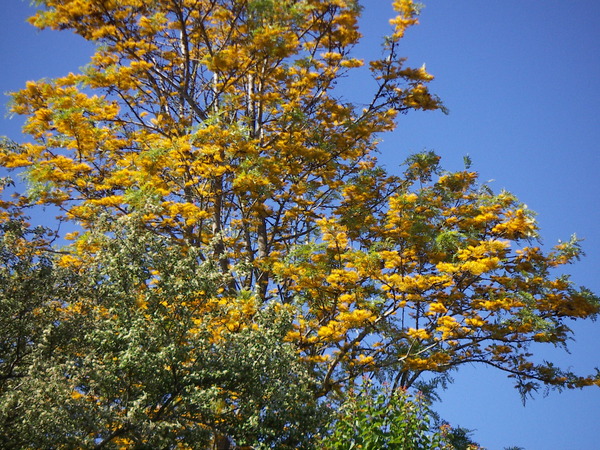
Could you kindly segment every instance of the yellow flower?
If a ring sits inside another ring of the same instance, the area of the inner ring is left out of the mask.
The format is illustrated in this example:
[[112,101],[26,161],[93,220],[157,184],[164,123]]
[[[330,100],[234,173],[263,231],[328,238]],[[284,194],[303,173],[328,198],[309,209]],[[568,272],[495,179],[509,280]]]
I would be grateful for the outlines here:
[[433,314],[437,314],[439,313],[444,314],[448,311],[446,307],[442,304],[438,302],[434,302],[429,305],[429,313]]
[[479,317],[475,317],[473,318],[466,318],[465,321],[466,324],[472,327],[480,327],[484,325],[485,325],[486,322],[482,319]]
[[419,329],[409,328],[407,332],[408,337],[412,339],[419,340],[425,340],[431,337],[430,333],[427,330],[423,329]]
[[373,363],[374,362],[374,358],[371,356],[365,356],[364,354],[360,354],[358,358],[358,360],[356,360],[356,364],[363,365],[368,365]]

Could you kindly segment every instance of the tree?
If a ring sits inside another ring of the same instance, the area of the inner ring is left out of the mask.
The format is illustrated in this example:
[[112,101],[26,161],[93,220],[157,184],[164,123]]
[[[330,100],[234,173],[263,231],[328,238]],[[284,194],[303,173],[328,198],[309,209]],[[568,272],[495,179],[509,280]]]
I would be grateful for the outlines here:
[[[407,68],[397,48],[407,28],[417,23],[418,8],[411,0],[395,0],[391,34],[383,41],[383,57],[367,62],[374,79],[372,101],[363,106],[348,102],[335,87],[338,80],[359,71],[364,64],[351,53],[361,36],[358,30],[359,2],[352,0],[40,0],[41,11],[30,20],[38,27],[72,31],[99,45],[90,63],[81,73],[30,83],[13,95],[12,112],[29,117],[24,128],[33,141],[1,144],[0,163],[7,169],[22,168],[28,180],[29,192],[3,204],[5,221],[34,205],[53,205],[62,211],[60,219],[80,227],[54,265],[77,275],[75,293],[64,296],[58,328],[68,327],[54,348],[61,359],[47,362],[61,380],[53,405],[68,394],[77,405],[97,404],[64,420],[93,423],[105,416],[108,435],[88,431],[74,438],[111,443],[125,437],[145,443],[157,439],[190,439],[171,428],[158,430],[151,415],[171,413],[175,402],[187,428],[228,435],[238,442],[275,442],[267,413],[271,394],[283,405],[293,401],[277,390],[261,394],[235,374],[245,373],[243,360],[213,361],[222,342],[239,347],[241,355],[264,355],[256,369],[274,374],[268,381],[278,388],[297,376],[297,400],[309,389],[313,398],[339,403],[364,376],[390,381],[393,391],[439,380],[464,363],[481,362],[508,372],[524,395],[546,383],[560,388],[598,384],[596,376],[582,377],[531,357],[531,343],[565,345],[571,333],[568,322],[596,317],[599,300],[585,288],[576,289],[566,276],[555,276],[555,268],[578,259],[581,249],[574,239],[545,254],[536,244],[537,228],[531,212],[507,191],[495,194],[477,182],[477,174],[469,169],[454,173],[443,171],[435,153],[410,156],[403,175],[388,174],[374,158],[379,134],[393,130],[399,112],[444,109],[426,87],[432,76],[423,68]],[[221,390],[223,404],[240,406],[239,391],[253,404],[250,411],[237,410],[234,425],[198,408],[208,397],[176,402],[175,389],[162,389],[174,366],[162,358],[174,358],[187,375],[195,370],[193,362],[206,357],[212,374],[231,363],[235,389],[220,379],[207,384]],[[66,366],[81,357],[69,333],[86,343],[90,358],[65,380]],[[274,314],[290,328],[266,326],[264,315]],[[150,426],[132,431],[127,421],[132,414]],[[292,372],[272,372],[277,357],[290,364]],[[116,384],[106,384],[124,369],[135,371]],[[132,391],[142,403],[123,407]],[[276,355],[264,350],[275,344],[286,351]],[[109,244],[114,235],[125,246],[118,249]],[[149,358],[143,348],[154,349],[160,358]],[[90,411],[105,408],[110,417]],[[122,258],[127,247],[137,250]]]
[[[538,388],[540,381],[558,386],[577,387],[594,384],[594,380],[562,371],[549,363],[534,364],[528,351],[529,344],[543,342],[565,345],[570,332],[565,320],[596,316],[598,299],[585,288],[576,290],[566,276],[552,278],[551,269],[579,258],[580,249],[575,239],[560,244],[546,256],[538,246],[525,245],[536,237],[536,226],[531,213],[506,191],[494,195],[487,187],[476,185],[476,173],[467,171],[455,173],[439,172],[437,155],[430,153],[410,157],[404,177],[380,184],[372,171],[354,178],[346,187],[347,197],[342,200],[333,217],[320,221],[322,242],[307,244],[275,267],[282,278],[290,280],[291,288],[311,307],[299,321],[294,337],[312,358],[324,361],[322,375],[325,390],[366,373],[376,376],[388,375],[394,386],[412,386],[424,372],[444,373],[466,362],[484,363],[508,372],[523,395]],[[387,199],[386,208],[379,208],[382,197]]]
[[[11,323],[3,328],[2,364],[3,373],[0,409],[0,435],[4,444],[16,448],[98,448],[119,446],[129,448],[175,448],[183,442],[186,448],[206,448],[217,440],[255,447],[294,448],[316,434],[326,421],[326,408],[317,404],[313,393],[315,381],[298,359],[292,345],[282,343],[294,317],[289,309],[276,305],[258,310],[250,295],[216,300],[216,292],[224,286],[223,277],[207,263],[198,263],[197,252],[166,245],[165,238],[144,230],[136,216],[127,216],[86,236],[96,249],[89,261],[73,266],[45,256],[38,264],[30,265],[29,251],[21,256],[18,248],[3,251],[12,273],[4,277],[2,304]],[[11,230],[4,233],[4,241],[12,241],[26,233],[13,222]],[[18,301],[19,311],[11,313]],[[30,299],[20,293],[26,289]]]

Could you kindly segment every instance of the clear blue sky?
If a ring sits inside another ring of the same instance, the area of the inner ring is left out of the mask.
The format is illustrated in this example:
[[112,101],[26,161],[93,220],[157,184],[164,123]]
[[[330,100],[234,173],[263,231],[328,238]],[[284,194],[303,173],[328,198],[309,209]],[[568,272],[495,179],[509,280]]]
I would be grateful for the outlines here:
[[[551,245],[575,232],[582,238],[587,257],[568,269],[576,282],[600,293],[599,269],[600,265],[600,113],[600,0],[508,0],[498,1],[466,0],[426,0],[419,26],[409,31],[401,51],[415,67],[427,62],[428,70],[437,77],[432,86],[451,112],[448,116],[438,113],[414,113],[400,117],[398,131],[383,138],[381,161],[392,171],[412,152],[430,148],[442,155],[446,168],[460,170],[465,153],[471,157],[483,180],[495,180],[489,184],[496,190],[506,188],[537,212],[545,245]],[[442,394],[443,402],[434,406],[449,422],[477,430],[473,437],[490,450],[516,445],[532,450],[574,450],[599,448],[600,388],[538,396],[523,408],[510,380],[502,373],[481,367],[464,367],[455,376],[456,382]],[[69,33],[38,32],[23,21],[32,12],[26,1],[4,0],[0,22],[0,89],[4,92],[20,89],[26,80],[61,76],[86,64],[92,48]],[[600,364],[600,323],[574,324],[576,336],[571,355],[549,349],[540,355],[587,374]],[[360,52],[379,52],[374,36],[386,29],[391,0],[363,0],[366,41]],[[0,134],[19,139],[19,119],[0,119]]]

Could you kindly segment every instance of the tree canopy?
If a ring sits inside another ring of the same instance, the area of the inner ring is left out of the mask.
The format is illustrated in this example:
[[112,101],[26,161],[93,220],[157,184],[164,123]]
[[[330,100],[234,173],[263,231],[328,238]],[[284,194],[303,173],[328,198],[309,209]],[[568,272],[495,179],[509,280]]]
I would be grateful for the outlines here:
[[[352,0],[39,0],[39,12],[30,20],[36,27],[72,31],[97,44],[90,62],[81,72],[52,80],[32,81],[12,96],[11,112],[28,117],[24,129],[30,140],[20,144],[5,138],[0,145],[0,166],[24,174],[28,191],[1,200],[0,301],[5,311],[0,338],[0,434],[15,446],[160,447],[223,445],[228,441],[257,448],[310,446],[327,434],[326,419],[366,378],[390,383],[392,395],[400,389],[432,387],[464,363],[485,363],[508,373],[524,396],[542,385],[569,388],[600,384],[596,376],[582,376],[535,359],[530,350],[533,343],[567,346],[571,320],[596,318],[599,298],[556,270],[580,258],[581,250],[575,238],[543,252],[533,213],[508,192],[493,193],[468,165],[460,172],[444,171],[435,152],[408,156],[402,173],[389,173],[376,162],[378,136],[393,130],[400,113],[412,110],[444,110],[442,103],[426,86],[434,78],[424,68],[409,68],[397,48],[407,28],[417,23],[418,6],[410,0],[395,0],[390,32],[382,43],[382,56],[365,62],[352,53],[362,37],[358,27],[361,5]],[[372,75],[372,99],[365,105],[348,100],[335,83],[367,69]],[[69,223],[70,234],[27,227],[27,214],[44,205],[59,209],[58,223]],[[10,178],[1,183],[5,194],[13,193]]]

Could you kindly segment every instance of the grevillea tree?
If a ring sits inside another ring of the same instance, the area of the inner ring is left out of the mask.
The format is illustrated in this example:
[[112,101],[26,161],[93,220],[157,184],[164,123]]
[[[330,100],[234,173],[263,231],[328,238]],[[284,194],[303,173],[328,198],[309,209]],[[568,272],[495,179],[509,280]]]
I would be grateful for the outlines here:
[[[426,85],[433,77],[423,68],[407,67],[397,48],[407,28],[417,23],[417,6],[410,0],[392,1],[396,12],[380,58],[365,62],[352,55],[361,38],[358,23],[361,7],[356,0],[39,0],[40,11],[30,20],[37,27],[72,31],[97,45],[90,63],[79,73],[30,83],[12,95],[11,112],[28,117],[24,129],[31,139],[21,144],[3,140],[0,165],[26,174],[28,192],[2,202],[2,221],[15,224],[26,209],[53,204],[76,231],[65,237],[73,242],[58,251],[40,243],[38,259],[50,251],[54,270],[67,271],[56,280],[59,297],[50,294],[39,304],[61,317],[45,324],[47,334],[29,341],[42,353],[47,337],[57,332],[56,351],[44,363],[56,387],[48,401],[56,406],[67,393],[75,415],[68,416],[73,441],[112,445],[120,439],[129,445],[194,445],[201,435],[216,442],[224,435],[250,445],[299,445],[298,426],[317,434],[318,427],[297,421],[299,404],[320,410],[303,396],[308,388],[314,400],[337,402],[365,376],[388,380],[394,388],[409,388],[430,375],[442,376],[462,364],[480,362],[508,372],[524,395],[541,384],[575,388],[598,383],[597,378],[580,376],[531,358],[530,343],[566,344],[570,320],[596,317],[599,301],[589,290],[575,288],[566,276],[556,276],[555,268],[579,258],[577,241],[562,243],[546,254],[536,243],[537,229],[532,213],[509,192],[492,193],[469,167],[455,174],[442,170],[433,152],[408,157],[404,173],[390,174],[376,163],[377,136],[393,130],[400,112],[444,109]],[[293,398],[272,390],[260,395],[255,381],[243,380],[244,363],[219,360],[229,344],[241,355],[263,355],[255,369],[270,374],[262,380],[280,389],[286,379],[298,395]],[[365,70],[372,72],[372,100],[362,106],[344,97],[335,82]],[[199,357],[223,377],[213,380],[197,375]],[[82,355],[64,329],[77,330],[90,353]],[[269,407],[283,415],[285,424],[270,422]],[[289,371],[277,371],[272,358],[289,363]],[[279,425],[290,433],[277,441],[272,432]],[[156,368],[135,371],[137,358]],[[134,373],[121,384],[113,378],[122,373]],[[105,333],[124,339],[113,346]],[[129,248],[135,249],[127,260],[119,256]],[[268,347],[281,347],[281,353],[267,353]],[[149,351],[164,356],[147,360]],[[23,383],[31,390],[43,384]]]

